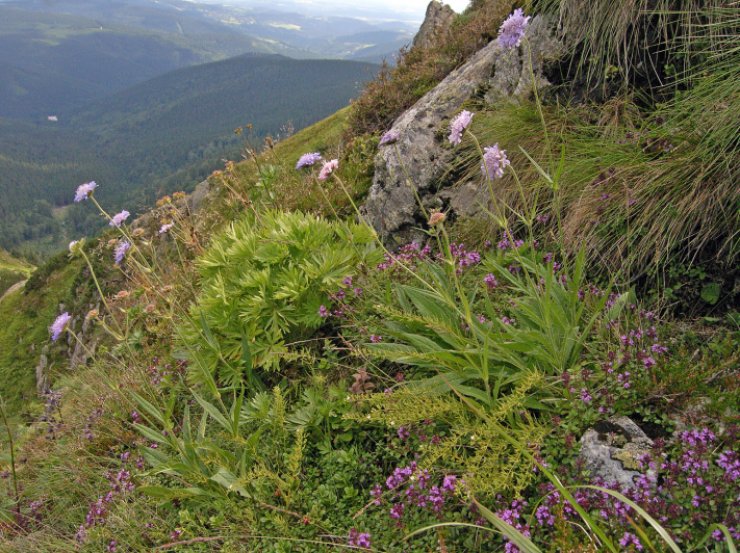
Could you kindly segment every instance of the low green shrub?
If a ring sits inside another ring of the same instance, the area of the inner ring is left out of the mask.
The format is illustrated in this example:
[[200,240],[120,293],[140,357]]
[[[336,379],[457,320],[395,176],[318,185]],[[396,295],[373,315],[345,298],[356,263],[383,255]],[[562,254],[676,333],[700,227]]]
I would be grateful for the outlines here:
[[286,360],[295,359],[313,335],[325,322],[331,294],[340,288],[343,279],[356,274],[364,265],[373,264],[377,257],[374,233],[370,228],[359,224],[331,222],[303,213],[267,212],[256,218],[248,217],[233,225],[222,235],[215,239],[209,250],[198,262],[202,278],[202,291],[191,311],[192,321],[186,328],[183,341],[187,354],[201,370],[205,369],[216,375],[218,380],[229,384],[240,382],[248,366],[271,371],[277,371]]

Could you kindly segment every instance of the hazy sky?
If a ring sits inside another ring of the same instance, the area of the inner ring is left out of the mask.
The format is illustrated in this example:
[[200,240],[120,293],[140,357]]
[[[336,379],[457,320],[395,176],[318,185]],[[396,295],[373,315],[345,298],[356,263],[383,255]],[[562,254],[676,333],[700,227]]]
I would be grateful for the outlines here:
[[[423,20],[425,10],[431,0],[273,0],[199,0],[213,3],[232,4],[251,6],[259,5],[263,6],[270,5],[279,9],[293,9],[307,14],[312,13],[319,15],[346,15],[351,16],[358,15],[382,19],[394,19],[400,16],[404,19],[419,22]],[[469,0],[449,0],[445,2],[459,13],[469,4]]]

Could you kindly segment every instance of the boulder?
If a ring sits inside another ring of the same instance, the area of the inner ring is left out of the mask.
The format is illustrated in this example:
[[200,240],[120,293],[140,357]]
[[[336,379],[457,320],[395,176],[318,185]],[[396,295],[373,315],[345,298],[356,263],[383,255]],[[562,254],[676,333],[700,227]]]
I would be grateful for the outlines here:
[[552,25],[540,17],[535,17],[527,29],[526,46],[504,51],[495,40],[477,52],[463,65],[454,71],[396,120],[390,129],[400,137],[395,144],[382,146],[376,157],[373,183],[362,209],[365,220],[375,228],[381,238],[390,245],[398,245],[423,236],[421,230],[425,225],[419,206],[419,200],[428,208],[447,210],[451,216],[470,216],[489,208],[487,190],[482,178],[455,188],[445,188],[445,175],[456,152],[447,141],[450,119],[460,112],[465,102],[476,96],[496,102],[506,99],[517,102],[532,93],[532,73],[529,62],[530,50],[535,81],[540,88],[548,84],[541,71],[547,61],[559,57],[562,48],[551,34]]
[[599,479],[608,484],[616,482],[624,489],[635,487],[634,478],[640,475],[641,464],[640,459],[652,449],[653,442],[634,421],[627,417],[620,416],[611,418],[586,431],[580,440],[581,450],[579,456],[592,478]]

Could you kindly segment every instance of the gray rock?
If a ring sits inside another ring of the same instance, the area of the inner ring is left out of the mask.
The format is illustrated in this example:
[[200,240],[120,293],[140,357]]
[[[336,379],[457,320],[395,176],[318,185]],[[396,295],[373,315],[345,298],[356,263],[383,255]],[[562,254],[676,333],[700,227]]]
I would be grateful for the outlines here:
[[425,19],[413,41],[413,47],[425,49],[433,45],[436,39],[440,36],[448,32],[454,20],[456,13],[451,7],[436,0],[432,0],[427,8]]
[[[495,40],[479,51],[462,66],[454,71],[395,121],[391,129],[400,135],[396,144],[381,147],[376,157],[373,183],[362,209],[365,220],[375,228],[381,238],[390,245],[404,243],[422,236],[421,230],[425,225],[419,205],[419,200],[428,208],[443,209],[455,216],[469,216],[489,208],[489,200],[483,179],[456,188],[443,188],[445,173],[456,152],[446,141],[450,119],[460,112],[464,103],[476,94],[482,94],[489,89],[491,98],[507,98],[518,101],[532,82],[529,66],[529,49],[524,46],[511,50],[502,50]],[[540,72],[548,59],[559,56],[560,46],[552,37],[547,22],[536,17],[528,27],[526,44],[531,44],[533,65],[538,86],[544,86],[546,81]]]
[[49,380],[47,371],[48,365],[49,344],[43,346],[39,359],[39,361],[35,369],[36,383],[37,395],[42,396],[48,392],[50,388]]
[[580,440],[581,446],[580,458],[593,478],[599,478],[608,483],[617,483],[623,488],[631,488],[635,486],[634,478],[640,474],[640,458],[651,451],[653,442],[634,421],[627,417],[620,416],[611,418],[586,431]]

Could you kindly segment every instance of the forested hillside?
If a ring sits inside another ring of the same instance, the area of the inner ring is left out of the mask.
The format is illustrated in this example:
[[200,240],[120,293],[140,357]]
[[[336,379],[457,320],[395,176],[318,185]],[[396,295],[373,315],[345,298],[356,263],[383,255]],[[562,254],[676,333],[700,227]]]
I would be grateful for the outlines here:
[[[288,128],[299,129],[333,112],[360,92],[362,83],[372,78],[377,67],[366,63],[343,61],[295,60],[279,56],[249,55],[174,71],[66,115],[60,123],[31,124],[0,118],[0,243],[5,247],[19,249],[29,254],[51,252],[64,246],[72,237],[93,231],[105,223],[93,214],[66,210],[71,202],[67,192],[69,183],[98,179],[101,197],[115,207],[125,204],[137,210],[151,204],[157,196],[177,190],[191,190],[196,183],[221,164],[224,157],[239,158],[239,152],[250,140],[253,147],[260,147],[264,136],[286,134]],[[234,135],[236,127],[246,127],[242,135]]]

